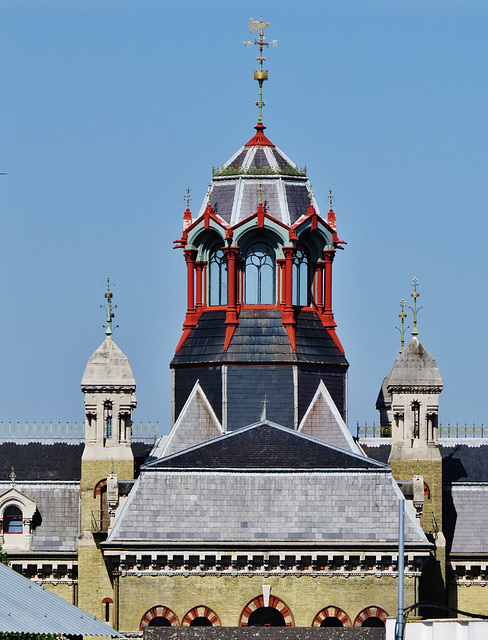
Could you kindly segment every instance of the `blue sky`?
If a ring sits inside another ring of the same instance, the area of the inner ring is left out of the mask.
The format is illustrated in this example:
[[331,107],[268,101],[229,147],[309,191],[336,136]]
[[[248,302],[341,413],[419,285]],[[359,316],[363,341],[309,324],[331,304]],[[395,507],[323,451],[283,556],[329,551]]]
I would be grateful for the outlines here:
[[442,422],[488,422],[486,401],[487,233],[487,126],[488,4],[472,0],[350,0],[233,2],[89,0],[0,0],[0,73],[2,82],[0,156],[0,181],[2,302],[0,320],[0,419],[4,421],[81,421],[84,401],[78,386],[87,360],[103,339],[103,285],[108,275],[114,284],[117,330],[114,337],[131,361],[137,385],[136,421],[159,421],[163,433],[169,429],[171,380],[168,365],[178,341],[185,310],[185,270],[182,252],[172,250],[172,241],[180,236],[186,186],[192,187],[192,210],[199,209],[214,166],[220,166],[253,135],[256,116],[255,51],[244,47],[250,17],[269,19],[268,37],[280,43],[268,52],[264,120],[269,138],[300,166],[306,165],[321,211],[326,212],[328,188],[333,188],[339,235],[349,243],[334,262],[334,307],[339,333],[349,360],[349,424],[374,422],[377,390],[399,351],[398,300],[410,298],[412,277],[420,281],[419,339],[436,359],[445,383],[440,410]]

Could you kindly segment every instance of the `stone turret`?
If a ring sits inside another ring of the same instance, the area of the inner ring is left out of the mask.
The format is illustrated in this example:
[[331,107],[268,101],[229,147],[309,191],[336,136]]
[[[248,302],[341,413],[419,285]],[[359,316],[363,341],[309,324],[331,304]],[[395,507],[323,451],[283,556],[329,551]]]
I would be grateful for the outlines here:
[[[112,619],[111,607],[115,597],[112,581],[103,558],[100,545],[106,538],[122,505],[119,495],[119,479],[130,480],[134,478],[134,460],[131,444],[132,413],[136,405],[134,377],[128,359],[112,339],[112,295],[107,279],[107,313],[106,338],[88,360],[81,382],[81,388],[85,398],[85,447],[82,457],[81,480],[81,533],[78,544],[79,584],[78,604],[81,608],[95,616],[100,616],[103,608],[104,614]],[[103,607],[109,607],[108,615]]]
[[85,396],[85,447],[83,459],[107,459],[132,460],[131,437],[132,411],[136,406],[135,390],[136,385],[128,359],[108,334],[105,340],[89,359],[81,383],[81,389]]

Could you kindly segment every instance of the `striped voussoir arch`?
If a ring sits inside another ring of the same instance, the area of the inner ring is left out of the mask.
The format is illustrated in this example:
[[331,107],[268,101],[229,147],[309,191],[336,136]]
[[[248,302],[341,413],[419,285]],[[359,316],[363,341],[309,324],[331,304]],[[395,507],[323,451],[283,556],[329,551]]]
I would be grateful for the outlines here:
[[195,619],[201,617],[208,619],[211,622],[212,626],[221,626],[220,619],[214,611],[208,607],[200,605],[193,608],[186,613],[182,620],[181,626],[190,626],[191,622]]
[[388,616],[387,612],[381,608],[376,606],[371,606],[362,610],[357,616],[354,622],[354,627],[360,627],[367,618],[374,617],[379,618],[385,623]]
[[157,617],[161,618],[165,618],[169,621],[171,626],[179,626],[179,622],[177,617],[173,611],[167,607],[162,605],[158,605],[145,612],[140,621],[139,630],[142,631],[147,627],[152,619]]
[[344,627],[351,627],[352,625],[351,619],[349,617],[346,612],[339,608],[334,606],[328,606],[321,610],[315,617],[312,623],[312,627],[320,627],[323,620],[330,617],[337,618],[341,621]]
[[[239,622],[239,626],[247,626],[250,615],[257,609],[265,606],[263,595],[259,595],[252,599],[242,610]],[[270,595],[269,600],[269,606],[277,609],[282,614],[285,621],[285,626],[294,626],[294,619],[291,611],[284,601],[274,595]]]

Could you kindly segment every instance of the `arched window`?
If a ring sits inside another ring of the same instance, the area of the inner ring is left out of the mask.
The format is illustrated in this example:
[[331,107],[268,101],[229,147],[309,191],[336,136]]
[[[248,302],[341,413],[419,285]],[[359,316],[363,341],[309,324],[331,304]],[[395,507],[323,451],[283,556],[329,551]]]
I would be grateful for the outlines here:
[[22,512],[19,507],[14,506],[10,506],[5,509],[3,516],[3,533],[11,533],[22,534],[23,530],[23,516]]
[[306,306],[309,304],[309,262],[308,257],[304,249],[299,247],[296,252],[293,259],[293,305]]
[[209,300],[211,306],[222,305],[227,304],[227,262],[222,248],[211,250],[209,261]]
[[275,253],[272,247],[266,243],[262,242],[255,242],[249,249],[246,256],[245,269],[245,300],[246,304],[275,304]]
[[417,401],[412,402],[413,422],[413,438],[419,438],[420,432],[419,434],[420,428],[420,403]]
[[112,438],[112,404],[109,400],[104,403],[104,438]]

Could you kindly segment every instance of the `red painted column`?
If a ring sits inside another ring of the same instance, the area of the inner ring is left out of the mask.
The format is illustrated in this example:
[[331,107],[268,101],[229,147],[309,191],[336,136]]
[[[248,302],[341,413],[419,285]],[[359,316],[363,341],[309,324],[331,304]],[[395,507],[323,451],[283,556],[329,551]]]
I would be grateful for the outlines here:
[[332,264],[335,254],[334,250],[327,250],[323,252],[325,264],[325,280],[324,284],[325,288],[325,298],[324,313],[331,316],[333,315],[332,310]]
[[277,299],[278,297],[278,304],[283,305],[285,301],[285,260],[281,259],[277,259],[278,273],[278,279],[277,288],[278,294]]
[[288,335],[292,349],[296,351],[295,321],[293,310],[293,284],[292,280],[293,276],[293,259],[296,249],[293,247],[285,247],[283,250],[285,256],[284,279],[284,307],[282,310],[282,321]]
[[194,290],[194,281],[195,259],[197,254],[197,250],[185,250],[184,255],[187,266],[187,311],[184,326],[185,328],[193,326],[197,323],[196,322],[194,317],[195,313]]
[[196,311],[200,311],[203,305],[202,294],[202,288],[203,268],[206,262],[201,261],[197,261],[193,264],[195,265],[196,277]]
[[238,247],[230,247],[222,249],[227,258],[228,276],[228,290],[227,303],[229,311],[236,311],[237,295],[236,263],[236,258],[238,251]]
[[316,306],[322,314],[324,310],[324,290],[323,277],[324,263],[320,262],[317,262],[316,265],[315,290],[315,298]]
[[238,251],[238,247],[228,247],[223,249],[224,253],[227,258],[227,299],[226,328],[226,332],[224,344],[224,350],[226,350],[229,346],[236,327],[239,321],[237,314],[237,287],[236,258]]

